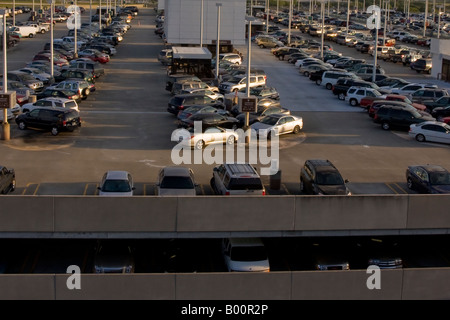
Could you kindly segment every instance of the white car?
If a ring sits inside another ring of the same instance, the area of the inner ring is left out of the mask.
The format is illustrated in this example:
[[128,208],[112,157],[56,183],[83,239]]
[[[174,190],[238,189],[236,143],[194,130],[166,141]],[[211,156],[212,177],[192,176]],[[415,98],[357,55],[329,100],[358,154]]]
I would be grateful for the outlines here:
[[386,95],[384,95],[377,90],[373,88],[365,87],[361,87],[351,86],[347,91],[347,93],[344,100],[352,106],[358,106],[360,103],[362,98],[369,97],[377,98],[382,99],[386,99]]
[[218,92],[215,92],[209,89],[195,88],[190,88],[181,91],[181,94],[203,94],[216,101],[222,102],[226,101],[224,99],[224,95]]
[[410,83],[400,87],[396,88],[392,88],[391,93],[394,94],[404,95],[407,96],[412,93],[420,89],[427,88],[437,88],[437,85],[432,84],[420,83]]
[[222,253],[226,265],[229,272],[270,272],[270,265],[267,251],[261,238],[226,238],[222,240]]
[[323,61],[317,58],[315,58],[309,57],[311,58],[299,59],[297,60],[294,65],[298,68],[302,67],[303,63],[311,61],[318,61],[323,62]]
[[186,167],[178,166],[169,166],[160,170],[158,177],[158,182],[156,186],[157,194],[159,196],[195,196],[197,184],[195,182],[194,173],[192,169]]
[[242,59],[240,55],[236,53],[221,53],[223,54],[219,54],[219,61],[222,60],[226,60],[232,62],[232,63],[240,65],[242,63]]
[[20,69],[17,71],[25,72],[29,74],[38,80],[39,80],[45,83],[43,84],[48,84],[49,82],[52,78],[51,74],[45,72],[37,68],[27,67],[24,68]]
[[428,141],[432,142],[436,142],[450,144],[450,125],[443,122],[433,121],[426,121],[424,122],[410,125],[409,136],[415,139],[420,142]]
[[298,134],[303,127],[303,121],[301,117],[297,117],[292,115],[280,114],[273,114],[265,117],[258,122],[253,123],[250,127],[257,132],[257,136],[265,134],[269,138],[274,134],[277,136],[284,134],[291,133]]
[[126,171],[107,171],[104,175],[101,182],[100,186],[98,188],[99,192],[99,196],[132,196],[135,189],[131,175]]
[[28,103],[24,104],[21,108],[22,113],[30,112],[31,111],[36,108],[40,107],[57,108],[62,108],[73,109],[79,111],[78,105],[76,101],[71,99],[52,97],[48,97],[46,98],[40,99],[33,103]]
[[185,146],[191,147],[199,150],[211,144],[224,144],[233,145],[239,138],[238,134],[234,130],[217,127],[208,127],[204,128],[202,132],[196,132],[193,128],[187,129],[178,129],[181,130],[177,133],[179,143]]

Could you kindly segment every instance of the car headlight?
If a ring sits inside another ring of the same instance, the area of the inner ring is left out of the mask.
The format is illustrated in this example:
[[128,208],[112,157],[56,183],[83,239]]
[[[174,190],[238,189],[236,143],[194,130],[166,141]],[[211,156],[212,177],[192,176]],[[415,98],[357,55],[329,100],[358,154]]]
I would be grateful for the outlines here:
[[131,267],[133,266],[127,266],[125,269],[125,273],[131,273],[133,268]]

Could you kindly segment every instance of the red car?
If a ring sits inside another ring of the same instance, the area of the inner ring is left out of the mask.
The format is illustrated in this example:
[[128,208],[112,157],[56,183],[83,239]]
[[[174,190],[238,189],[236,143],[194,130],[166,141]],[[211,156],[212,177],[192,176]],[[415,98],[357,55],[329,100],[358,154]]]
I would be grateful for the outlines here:
[[431,40],[428,38],[420,38],[418,39],[416,44],[422,46],[430,46],[430,44]]
[[103,53],[97,50],[93,49],[87,49],[79,52],[78,53],[78,57],[83,58],[88,58],[96,62],[98,62],[104,64],[110,61],[109,55]]

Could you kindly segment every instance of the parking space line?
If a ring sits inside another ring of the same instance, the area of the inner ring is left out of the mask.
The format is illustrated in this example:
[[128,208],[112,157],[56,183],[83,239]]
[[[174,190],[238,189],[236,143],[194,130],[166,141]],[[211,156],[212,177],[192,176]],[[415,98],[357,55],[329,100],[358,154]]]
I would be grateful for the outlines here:
[[384,184],[396,194],[398,194],[398,193],[395,189],[390,186],[390,184],[386,183]]
[[287,188],[285,184],[281,184],[281,185],[285,192],[289,195],[291,195],[291,194]]
[[[39,183],[27,183],[27,184],[22,193],[22,195],[27,195],[25,194],[32,195],[36,195],[40,185]],[[35,187],[34,192],[31,192],[32,188],[34,185]],[[29,190],[30,192],[28,192]]]
[[203,185],[202,184],[198,185],[200,186],[201,192],[202,195],[206,195],[204,189]]
[[404,194],[408,194],[408,192],[406,191],[396,183],[394,183],[395,186],[401,190]]
[[143,194],[144,196],[147,195],[147,186],[152,186],[152,184],[143,184]]
[[[98,189],[97,189],[99,185],[98,183],[87,183],[85,186],[83,194],[85,196],[92,193],[94,195],[97,195]],[[92,190],[89,190],[93,185],[94,188],[93,193]]]

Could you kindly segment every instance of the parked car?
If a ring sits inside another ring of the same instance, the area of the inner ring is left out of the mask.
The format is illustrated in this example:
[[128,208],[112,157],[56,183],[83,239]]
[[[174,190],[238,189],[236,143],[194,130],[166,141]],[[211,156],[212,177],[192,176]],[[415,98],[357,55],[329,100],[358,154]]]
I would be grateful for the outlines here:
[[211,187],[215,194],[222,195],[233,195],[256,196],[266,195],[265,188],[259,175],[254,167],[248,163],[224,163],[213,168],[213,176],[210,181]]
[[219,109],[212,106],[206,105],[193,105],[179,111],[177,115],[177,119],[180,121],[184,119],[186,119],[195,114],[216,113],[222,114],[225,115],[229,115],[228,111],[227,111],[223,109]]
[[440,110],[444,109],[449,106],[450,106],[450,97],[448,96],[444,96],[433,102],[426,102],[424,103],[428,110],[431,110],[432,114],[435,109]]
[[222,240],[222,253],[228,272],[270,272],[270,265],[267,251],[261,238],[226,238]]
[[445,106],[447,107],[437,107],[432,110],[431,115],[439,121],[442,121],[442,118],[450,117],[450,105]]
[[24,104],[21,108],[22,113],[30,112],[31,111],[37,108],[45,107],[48,108],[59,108],[72,109],[78,111],[79,111],[78,105],[76,101],[71,99],[60,98],[52,97],[46,97],[48,98],[44,98],[40,99],[33,103],[28,103]]
[[93,61],[87,58],[78,58],[80,59],[72,60],[67,68],[67,69],[72,70],[81,70],[90,72],[95,79],[99,78],[105,75],[105,70],[100,64],[100,63]]
[[420,123],[426,121],[435,120],[433,117],[420,114],[417,110],[406,110],[402,107],[391,105],[385,105],[380,107],[373,118],[375,123],[380,123],[383,130],[389,130],[391,127],[403,129],[409,129],[411,124]]
[[36,128],[51,131],[52,135],[56,135],[63,131],[72,131],[81,126],[81,119],[78,111],[72,109],[68,110],[64,109],[52,109],[43,107],[39,107],[29,112],[18,115],[15,120],[20,130],[24,130],[28,128]]
[[122,241],[112,240],[101,240],[96,245],[93,266],[93,272],[97,274],[105,273],[106,274],[116,273],[123,274],[134,273],[135,269],[135,261],[133,255],[133,248]]
[[233,130],[229,130],[216,126],[210,127],[202,127],[201,131],[196,130],[192,127],[187,130],[189,131],[179,134],[179,142],[183,145],[191,147],[200,150],[208,145],[213,144],[219,144],[234,145],[238,141],[239,137],[237,133]]
[[270,140],[273,136],[277,136],[289,133],[298,134],[303,128],[303,118],[291,115],[281,114],[272,114],[264,117],[259,121],[255,122],[251,125],[250,124],[251,129],[255,130],[258,136],[265,136]]
[[424,83],[408,83],[408,84],[394,88],[391,89],[391,93],[394,94],[406,95],[407,96],[412,93],[420,89],[427,88],[437,88],[437,85]]
[[[247,79],[246,75],[238,75],[233,78],[228,80],[228,81],[220,83],[219,88],[220,93],[224,94],[238,91],[243,88],[247,86]],[[266,76],[264,75],[250,75],[250,87],[254,87],[267,85],[266,84]]]
[[345,97],[345,101],[349,103],[352,106],[359,106],[362,99],[367,97],[375,99],[383,99],[387,96],[382,94],[377,90],[373,88],[369,87],[359,87],[353,86],[349,88]]
[[167,111],[172,114],[177,115],[179,111],[191,106],[196,105],[207,105],[212,106],[219,109],[225,109],[224,103],[216,101],[205,95],[201,94],[180,94],[174,96],[169,100],[168,105]]
[[445,123],[437,121],[427,121],[417,124],[413,124],[410,126],[409,135],[417,140],[417,141],[422,142],[426,141],[443,143],[450,144],[450,126]]
[[432,64],[432,59],[427,59],[421,58],[423,59],[418,59],[415,61],[410,63],[410,67],[411,69],[416,71],[419,73],[421,72],[431,74]]
[[4,166],[0,166],[0,193],[2,194],[6,194],[15,190],[16,186],[16,181],[15,170],[11,168],[9,170],[8,168]]
[[[270,105],[272,106],[264,107],[266,106],[261,106],[257,107],[257,112],[253,113],[249,113],[249,125],[252,125],[254,123],[261,121],[263,119],[267,116],[275,114],[279,114],[290,115],[290,110],[287,109],[280,106]],[[245,113],[241,113],[236,115],[236,119],[238,119],[241,127],[245,125],[245,121],[246,115]]]
[[340,172],[329,160],[315,159],[306,160],[300,172],[300,189],[302,193],[320,195],[351,195],[351,191],[347,187],[348,180],[344,180]]
[[54,83],[54,77],[51,76],[51,74],[45,72],[38,68],[27,67],[23,67],[25,68],[18,69],[18,71],[27,73],[34,77],[36,79],[43,82],[44,85],[50,85]]
[[[272,99],[277,100],[280,98],[279,93],[275,87],[263,86],[260,86],[256,87],[251,87],[250,90],[250,96],[254,96],[261,99],[262,98],[268,98]],[[241,93],[246,93],[246,88],[243,88],[238,91],[238,95]]]
[[132,196],[135,189],[132,176],[129,172],[125,171],[109,170],[103,176],[99,187],[98,188],[99,192],[99,196]]
[[196,196],[196,189],[197,185],[195,181],[194,174],[193,170],[189,168],[180,166],[169,166],[161,169],[158,175],[158,182],[156,186],[156,194],[159,196]]
[[450,194],[450,174],[448,170],[443,167],[439,165],[432,165],[428,164],[426,165],[415,165],[409,166],[406,170],[406,177],[408,188],[424,194]]
[[237,129],[239,126],[239,121],[235,118],[227,115],[216,113],[198,113],[180,121],[180,126],[185,128],[194,127],[196,122],[201,122],[202,127],[207,127],[216,126],[221,127],[227,129]]
[[450,97],[449,93],[447,89],[437,88],[422,88],[424,89],[419,89],[416,91],[412,93],[410,93],[409,97],[413,102],[422,104],[434,102],[443,97]]
[[164,65],[170,65],[172,61],[173,51],[172,49],[163,49],[159,52],[158,57],[158,61],[159,61]]
[[[43,82],[34,78],[34,77],[29,74],[25,72],[17,71],[10,71],[8,72],[7,73],[7,77],[8,81],[17,81],[21,83],[29,88],[35,92],[39,92],[43,90],[44,86]],[[3,75],[1,75],[2,82],[3,84]]]
[[36,95],[38,100],[49,97],[56,97],[74,100],[78,103],[82,101],[80,95],[76,92],[63,89],[58,89],[50,87],[48,87],[43,91],[39,93]]
[[85,49],[78,52],[78,56],[81,58],[87,58],[95,62],[98,62],[102,64],[109,63],[110,59],[109,55],[106,54],[95,49]]
[[50,87],[52,88],[71,91],[75,92],[79,94],[82,100],[85,100],[90,95],[91,91],[96,91],[94,86],[93,90],[91,90],[91,86],[87,81],[83,80],[79,80],[71,79],[73,80],[68,80],[62,81],[55,85]]

